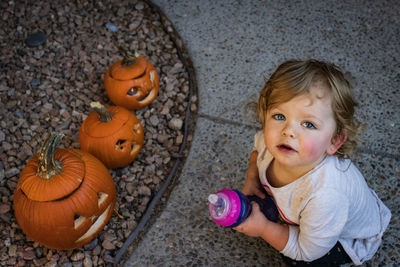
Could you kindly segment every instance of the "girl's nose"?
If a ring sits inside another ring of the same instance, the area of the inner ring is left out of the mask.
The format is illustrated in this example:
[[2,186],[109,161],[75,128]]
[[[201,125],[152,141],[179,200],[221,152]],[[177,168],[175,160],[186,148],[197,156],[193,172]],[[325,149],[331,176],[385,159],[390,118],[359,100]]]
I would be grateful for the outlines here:
[[294,128],[289,124],[286,124],[284,128],[282,130],[282,135],[286,137],[288,137],[295,138],[296,136]]

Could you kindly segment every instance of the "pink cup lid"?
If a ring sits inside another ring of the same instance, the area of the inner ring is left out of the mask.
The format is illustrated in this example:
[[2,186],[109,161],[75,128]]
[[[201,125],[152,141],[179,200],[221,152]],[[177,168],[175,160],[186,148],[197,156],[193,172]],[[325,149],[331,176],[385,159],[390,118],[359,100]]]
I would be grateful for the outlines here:
[[[225,202],[226,207],[224,211],[220,216],[211,218],[218,224],[222,226],[230,226],[236,222],[240,214],[241,207],[241,203],[240,199],[238,195],[235,191],[228,189],[222,189],[216,193],[218,196],[222,198]],[[212,214],[211,211],[213,208],[213,204],[209,203],[209,206],[210,214]]]

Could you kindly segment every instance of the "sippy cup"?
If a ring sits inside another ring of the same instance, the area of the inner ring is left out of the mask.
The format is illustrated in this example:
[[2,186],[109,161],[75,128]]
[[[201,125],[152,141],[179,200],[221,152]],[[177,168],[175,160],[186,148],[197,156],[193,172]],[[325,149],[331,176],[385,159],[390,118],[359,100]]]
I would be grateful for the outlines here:
[[219,225],[227,227],[235,227],[242,223],[250,214],[252,209],[251,202],[252,201],[259,203],[260,209],[269,220],[276,222],[278,218],[279,214],[274,201],[268,194],[264,200],[256,196],[252,196],[246,197],[244,194],[237,190],[223,189],[214,194],[210,194],[208,197],[209,205],[209,212],[212,219]]

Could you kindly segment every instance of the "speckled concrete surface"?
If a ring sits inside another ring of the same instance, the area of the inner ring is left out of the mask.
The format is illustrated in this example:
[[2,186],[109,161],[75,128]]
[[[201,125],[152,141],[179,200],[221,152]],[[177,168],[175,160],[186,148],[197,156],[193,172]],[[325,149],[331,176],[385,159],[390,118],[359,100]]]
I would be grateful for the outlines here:
[[354,160],[364,174],[370,186],[374,189],[393,213],[392,220],[381,247],[374,258],[363,266],[394,266],[400,262],[399,184],[400,180],[400,119],[398,115],[400,110],[400,29],[400,4],[396,1],[273,1],[153,0],[164,12],[178,31],[193,61],[198,82],[199,104],[198,118],[193,143],[180,178],[172,193],[164,210],[150,227],[125,265],[130,266],[240,266],[283,266],[279,254],[261,240],[247,237],[216,225],[209,219],[206,199],[208,194],[223,188],[239,188],[243,185],[248,156],[252,146],[252,137],[258,127],[244,118],[243,106],[256,98],[265,78],[284,60],[294,58],[304,59],[310,57],[333,62],[341,67],[352,77],[359,106],[357,116],[366,126],[361,136],[360,152]]

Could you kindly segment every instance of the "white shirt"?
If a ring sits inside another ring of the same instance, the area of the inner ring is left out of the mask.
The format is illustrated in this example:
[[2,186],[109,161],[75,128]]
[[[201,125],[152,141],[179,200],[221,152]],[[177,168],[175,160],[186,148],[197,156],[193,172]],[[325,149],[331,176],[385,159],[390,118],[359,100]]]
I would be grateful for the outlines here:
[[257,165],[261,183],[264,187],[274,198],[281,216],[289,225],[289,238],[285,247],[281,252],[286,256],[296,260],[313,261],[325,255],[339,241],[353,262],[358,265],[373,257],[381,242],[382,236],[388,225],[391,217],[391,212],[368,186],[364,178],[357,168],[348,159],[340,160],[334,156],[327,156],[321,163],[306,174],[291,183],[279,188],[275,188],[270,185],[266,176],[266,170],[273,158],[266,148],[262,131],[255,134],[254,150],[258,151]]

